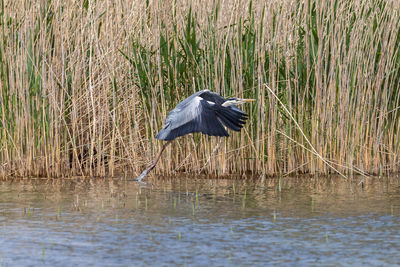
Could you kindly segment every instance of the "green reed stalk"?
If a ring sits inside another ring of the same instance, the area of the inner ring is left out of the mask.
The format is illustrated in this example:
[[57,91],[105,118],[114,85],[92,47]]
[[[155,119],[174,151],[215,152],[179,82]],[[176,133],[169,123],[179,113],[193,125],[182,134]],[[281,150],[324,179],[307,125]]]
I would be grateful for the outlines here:
[[[100,176],[139,172],[163,144],[154,139],[170,110],[183,99],[196,91],[207,88],[228,97],[233,96],[256,98],[258,103],[243,107],[249,115],[249,121],[240,134],[233,133],[219,145],[220,139],[196,134],[181,138],[167,149],[155,172],[170,174],[180,171],[221,175],[233,173],[250,173],[266,175],[333,172],[332,165],[339,173],[383,173],[399,171],[400,41],[400,4],[396,1],[347,1],[343,0],[327,1],[308,0],[301,2],[285,1],[277,3],[261,1],[175,1],[171,2],[159,1],[83,1],[76,5],[59,0],[30,2],[19,0],[0,4],[0,176],[68,176],[77,175]],[[273,94],[266,89],[265,84],[269,85]]]

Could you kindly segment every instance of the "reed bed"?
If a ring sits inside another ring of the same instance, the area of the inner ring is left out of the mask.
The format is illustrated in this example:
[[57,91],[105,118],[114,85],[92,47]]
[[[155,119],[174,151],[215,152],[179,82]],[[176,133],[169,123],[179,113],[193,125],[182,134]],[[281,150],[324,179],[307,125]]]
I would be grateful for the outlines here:
[[256,98],[257,102],[244,108],[251,118],[241,133],[232,133],[230,138],[222,139],[194,134],[178,139],[165,152],[155,172],[170,174],[181,171],[222,175],[252,173],[264,175],[286,175],[299,173],[326,174],[337,171],[344,174],[361,173],[379,174],[399,171],[400,43],[400,2],[395,0],[273,1],[180,1],[107,1],[16,0],[0,2],[0,176],[40,176],[57,177],[77,175],[102,176],[125,174],[134,176],[147,164],[163,143],[154,139],[168,113],[177,103],[196,91],[207,88],[223,95]]

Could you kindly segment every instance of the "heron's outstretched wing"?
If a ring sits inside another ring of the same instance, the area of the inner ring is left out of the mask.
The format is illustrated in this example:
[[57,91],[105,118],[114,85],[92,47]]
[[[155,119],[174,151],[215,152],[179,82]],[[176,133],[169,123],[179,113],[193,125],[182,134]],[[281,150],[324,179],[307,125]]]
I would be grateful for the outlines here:
[[229,136],[229,135],[217,117],[216,111],[210,103],[199,96],[201,91],[191,96],[180,103],[175,109],[171,111],[166,120],[164,128],[157,134],[157,139],[164,140],[171,140],[189,133],[200,132],[204,134],[215,136]]
[[222,103],[226,101],[224,98],[219,95],[208,90],[202,90],[190,96],[177,105],[169,114],[165,122],[165,125],[155,138],[162,140],[171,140],[189,133],[199,132],[213,136],[229,136],[223,125],[224,125],[233,130],[238,131],[242,128],[247,118],[248,115],[235,106],[223,107]]

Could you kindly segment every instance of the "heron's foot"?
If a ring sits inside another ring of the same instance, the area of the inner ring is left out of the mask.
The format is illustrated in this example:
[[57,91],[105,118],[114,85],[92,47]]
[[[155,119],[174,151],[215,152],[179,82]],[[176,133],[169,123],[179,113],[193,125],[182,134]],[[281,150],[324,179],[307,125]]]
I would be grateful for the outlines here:
[[139,185],[143,185],[143,186],[147,185],[147,183],[143,181],[140,181],[136,179],[131,180],[134,181],[138,183]]
[[136,177],[136,179],[128,179],[124,181],[131,182],[136,182],[141,185],[147,185],[147,183],[143,181],[139,181]]
[[136,179],[133,180],[139,182],[145,183],[141,181],[147,176],[147,175],[149,171],[149,169],[145,169]]

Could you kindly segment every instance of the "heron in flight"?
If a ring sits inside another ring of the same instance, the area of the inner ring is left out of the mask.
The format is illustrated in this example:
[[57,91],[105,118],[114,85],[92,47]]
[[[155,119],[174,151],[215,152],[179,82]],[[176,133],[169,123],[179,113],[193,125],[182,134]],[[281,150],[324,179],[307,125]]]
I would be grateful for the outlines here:
[[236,106],[248,102],[256,101],[253,99],[232,98],[226,99],[216,93],[207,90],[203,90],[193,94],[181,102],[170,112],[165,121],[165,125],[156,136],[157,139],[167,141],[163,146],[160,152],[151,165],[146,168],[136,180],[140,182],[156,165],[160,158],[166,146],[178,137],[191,133],[200,132],[212,136],[228,137],[229,135],[224,126],[235,131],[240,131],[249,116]]

